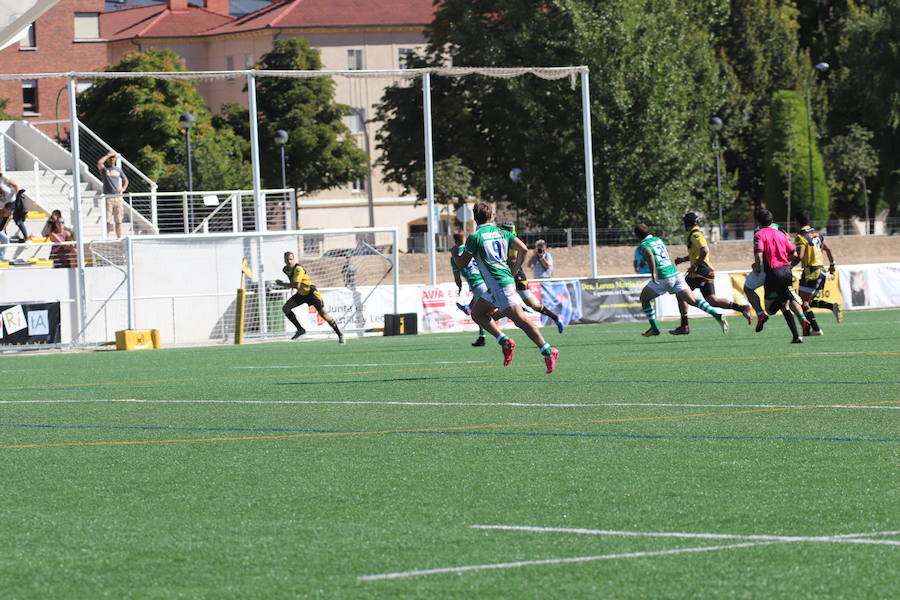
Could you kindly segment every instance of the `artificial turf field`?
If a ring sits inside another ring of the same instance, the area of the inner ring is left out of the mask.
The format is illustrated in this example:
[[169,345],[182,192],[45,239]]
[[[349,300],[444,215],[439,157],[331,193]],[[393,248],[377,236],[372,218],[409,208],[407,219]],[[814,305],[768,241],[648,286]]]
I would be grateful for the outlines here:
[[772,319],[760,335],[737,316],[725,338],[711,319],[693,320],[690,337],[641,338],[645,323],[570,327],[562,336],[548,328],[543,332],[562,352],[557,372],[545,376],[543,361],[520,331],[515,362],[504,369],[497,345],[473,349],[471,333],[351,339],[345,347],[326,341],[115,352],[18,355],[0,357],[0,598],[897,598],[900,584],[900,311],[852,313],[838,326],[830,314],[819,314],[826,335],[792,346],[783,319]]

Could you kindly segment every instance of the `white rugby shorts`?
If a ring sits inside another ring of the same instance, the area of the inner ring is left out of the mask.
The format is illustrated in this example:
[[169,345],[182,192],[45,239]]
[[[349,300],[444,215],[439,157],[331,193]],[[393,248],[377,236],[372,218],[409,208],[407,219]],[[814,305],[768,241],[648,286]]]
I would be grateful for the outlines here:
[[748,289],[754,290],[764,285],[766,275],[764,270],[761,270],[758,272],[751,270],[749,274],[746,276],[745,283],[745,287]]
[[660,279],[655,282],[651,279],[648,283],[647,286],[658,295],[663,295],[667,293],[675,294],[681,291],[690,290],[682,274],[678,274],[670,278]]

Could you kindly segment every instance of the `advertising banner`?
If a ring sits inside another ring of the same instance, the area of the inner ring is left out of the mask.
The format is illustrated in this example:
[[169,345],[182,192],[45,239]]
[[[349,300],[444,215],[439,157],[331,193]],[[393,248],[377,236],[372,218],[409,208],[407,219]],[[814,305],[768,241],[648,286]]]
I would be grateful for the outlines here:
[[[630,322],[644,319],[639,298],[641,291],[648,281],[648,277],[617,277],[613,276],[595,279],[577,280],[570,282],[565,282],[571,303],[574,323]],[[552,282],[547,282],[543,285],[548,285]],[[561,305],[559,310],[565,310]],[[557,287],[558,292],[563,291]]]
[[[462,294],[458,294],[456,285],[452,283],[442,283],[435,287],[427,286],[420,286],[421,304],[419,311],[422,315],[420,332],[476,331],[478,327],[471,318],[458,308],[455,304],[468,305],[472,302],[472,295],[464,285]],[[540,303],[542,294],[541,282],[529,282],[529,288]],[[526,315],[529,320],[540,326],[542,315],[526,310]],[[502,329],[515,326],[505,317],[496,323]]]
[[0,345],[21,344],[48,344],[61,342],[60,302],[36,303],[28,303],[0,305]]
[[844,292],[845,309],[883,308],[900,306],[900,263],[839,266],[838,271],[841,287]]
[[[842,305],[844,301],[841,291],[841,285],[838,276],[829,276],[826,280],[824,287],[819,293],[817,298],[827,302],[835,302]],[[743,292],[744,284],[748,272],[735,272],[729,274],[733,291],[734,301],[742,305],[747,302],[746,297]],[[793,272],[794,279],[793,286],[795,293],[799,294],[798,289],[799,283],[802,273],[802,269],[794,269]],[[763,301],[764,295],[764,290],[762,287],[755,290],[761,301]],[[816,309],[821,311],[824,309]]]

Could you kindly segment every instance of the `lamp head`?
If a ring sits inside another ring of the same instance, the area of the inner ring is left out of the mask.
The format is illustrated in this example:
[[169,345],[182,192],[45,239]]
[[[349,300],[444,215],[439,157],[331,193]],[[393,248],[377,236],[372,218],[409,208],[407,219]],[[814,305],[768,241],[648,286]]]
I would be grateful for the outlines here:
[[723,126],[723,122],[718,116],[714,116],[710,118],[709,125],[711,129],[715,132],[717,132],[721,130]]
[[289,134],[284,130],[280,129],[275,132],[274,140],[277,145],[285,145],[289,138]]
[[815,65],[815,69],[821,72],[823,72],[829,69],[830,65],[826,62],[821,62]]
[[185,112],[180,116],[179,120],[179,124],[182,129],[187,129],[191,128],[195,120],[193,115],[189,112]]

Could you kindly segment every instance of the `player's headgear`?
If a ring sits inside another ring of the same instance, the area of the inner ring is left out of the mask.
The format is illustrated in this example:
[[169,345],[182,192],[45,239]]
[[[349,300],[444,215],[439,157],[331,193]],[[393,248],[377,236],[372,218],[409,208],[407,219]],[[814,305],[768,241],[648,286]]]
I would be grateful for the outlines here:
[[515,235],[517,234],[515,223],[511,222],[512,221],[508,221],[500,224],[500,228],[509,231]]
[[696,213],[692,212],[687,212],[683,218],[684,225],[687,227],[691,227],[695,226],[699,224],[700,218]]

